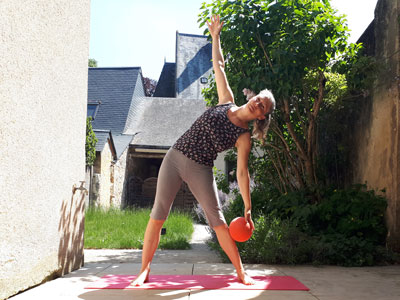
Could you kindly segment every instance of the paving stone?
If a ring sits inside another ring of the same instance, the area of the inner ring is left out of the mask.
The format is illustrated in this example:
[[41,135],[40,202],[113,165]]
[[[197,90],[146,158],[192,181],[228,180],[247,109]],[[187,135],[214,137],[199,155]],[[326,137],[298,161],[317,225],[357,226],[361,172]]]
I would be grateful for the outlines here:
[[[85,250],[85,263],[84,267],[62,277],[33,288],[11,298],[16,300],[41,299],[69,300],[82,299],[90,300],[160,299],[164,300],[175,299],[195,300],[200,299],[258,299],[281,300],[291,299],[302,300],[377,300],[400,300],[400,266],[392,266],[360,268],[348,268],[333,266],[295,266],[252,264],[245,264],[245,268],[250,276],[265,275],[286,275],[294,277],[310,288],[310,291],[280,291],[230,290],[90,290],[84,289],[88,284],[107,274],[137,274],[141,266],[141,250],[132,250],[128,249],[118,250]],[[204,240],[209,238],[204,226],[197,226],[192,242],[194,247],[190,250],[161,250],[157,251],[152,264],[152,274],[164,275],[215,274],[236,275],[234,267],[230,264],[223,264],[218,255],[207,247]]]

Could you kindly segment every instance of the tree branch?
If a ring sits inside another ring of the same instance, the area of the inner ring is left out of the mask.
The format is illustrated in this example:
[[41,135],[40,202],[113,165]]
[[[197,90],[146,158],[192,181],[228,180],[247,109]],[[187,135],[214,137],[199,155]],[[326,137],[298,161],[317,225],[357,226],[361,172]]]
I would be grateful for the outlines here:
[[[289,147],[280,148],[270,143],[266,145],[279,152],[283,152],[289,162],[290,166],[294,170],[295,176],[297,180],[295,180],[299,183],[300,187],[304,187],[304,182],[299,170],[291,154],[291,153],[295,151],[290,151]],[[286,141],[282,138],[284,137],[280,137],[283,142],[287,147]],[[285,168],[287,169],[286,173],[291,170],[289,168]],[[279,136],[278,132],[275,133]],[[298,153],[294,153],[297,155],[298,157]]]
[[276,74],[276,73],[273,67],[269,57],[267,54],[263,44],[259,33],[257,29],[257,39],[263,51],[264,55],[268,62],[270,66],[273,73]]
[[285,180],[284,180],[278,167],[275,162],[273,157],[270,151],[268,149],[267,152],[275,169],[277,172],[280,180],[283,186],[285,193],[287,193],[286,184]]
[[290,121],[290,117],[289,104],[287,99],[285,99],[283,100],[284,104],[284,113],[285,117],[284,117],[288,130],[294,141],[299,152],[300,157],[304,160],[308,159],[307,158],[306,152],[304,150],[296,134]]

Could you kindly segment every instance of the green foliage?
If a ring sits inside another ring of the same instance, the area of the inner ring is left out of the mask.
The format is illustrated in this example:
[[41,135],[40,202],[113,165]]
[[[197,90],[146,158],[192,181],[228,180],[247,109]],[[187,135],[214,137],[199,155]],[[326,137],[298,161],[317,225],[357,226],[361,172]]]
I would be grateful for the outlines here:
[[89,58],[88,65],[90,67],[98,67],[98,62],[94,59]]
[[343,187],[350,179],[351,152],[354,141],[351,132],[359,124],[355,124],[356,120],[359,120],[361,111],[366,109],[371,103],[369,96],[373,88],[376,78],[382,74],[384,66],[380,64],[372,57],[364,56],[361,51],[355,56],[346,58],[332,68],[341,73],[331,73],[338,77],[334,80],[328,80],[329,90],[333,91],[334,99],[326,101],[322,107],[318,122],[318,143],[319,147],[318,168],[318,177],[321,183],[328,185],[333,184],[339,187]]
[[215,167],[214,166],[213,171],[214,177],[216,181],[217,187],[220,190],[224,193],[227,194],[229,193],[229,183],[225,175],[222,171],[220,171]]
[[287,264],[301,264],[320,261],[321,251],[317,246],[318,242],[317,238],[310,237],[301,231],[287,220],[281,220],[276,218],[260,216],[255,221],[255,230],[251,239],[247,242],[238,245],[239,250],[245,260],[254,263]]
[[[254,219],[255,229],[251,238],[247,241],[243,243],[237,243],[240,254],[244,262],[249,263],[276,264],[304,264],[312,262],[316,264],[322,261],[323,251],[319,244],[318,238],[309,236],[301,231],[287,220],[283,220],[269,216],[259,216]],[[221,255],[226,262],[228,259],[224,252],[214,244],[213,248],[219,250]]]
[[328,1],[303,0],[263,1],[248,0],[246,1],[214,1],[210,4],[203,4],[203,10],[200,16],[201,25],[214,13],[220,14],[222,19],[225,23],[221,36],[221,40],[224,50],[229,53],[227,67],[228,77],[236,96],[240,94],[243,88],[250,88],[257,91],[267,87],[273,90],[275,95],[278,100],[296,95],[302,88],[302,80],[310,70],[325,70],[336,57],[348,50],[347,42],[348,30],[344,17],[336,16]]
[[[256,229],[250,241],[238,245],[241,254],[247,263],[282,263],[297,264],[301,263],[330,264],[349,266],[358,266],[371,265],[392,260],[390,254],[385,248],[386,229],[384,219],[384,214],[387,203],[384,197],[366,189],[365,185],[355,185],[350,188],[340,190],[326,189],[322,195],[323,199],[320,203],[310,204],[311,192],[303,191],[271,196],[257,189],[252,192],[253,212]],[[224,212],[228,223],[243,212],[243,202],[239,193]]]
[[[280,1],[266,0],[221,1],[217,0],[209,4],[203,4],[199,17],[200,27],[213,14],[219,14],[225,23],[221,35],[222,48],[227,54],[226,73],[238,105],[244,104],[246,100],[242,95],[242,89],[248,88],[257,92],[267,87],[274,93],[277,106],[272,122],[267,145],[261,148],[263,153],[260,158],[252,157],[257,162],[249,163],[254,166],[258,163],[263,164],[264,171],[256,173],[260,180],[266,180],[281,192],[285,192],[318,186],[322,179],[319,164],[323,160],[319,159],[317,131],[320,110],[324,108],[324,103],[331,104],[347,92],[347,78],[351,78],[348,64],[354,62],[361,45],[347,44],[348,30],[344,16],[337,16],[328,1],[312,0],[284,0]],[[212,79],[209,88],[203,90],[203,95],[209,104],[216,104],[217,98],[215,83]],[[317,190],[313,200],[320,200]]]
[[86,141],[85,145],[86,157],[86,165],[91,166],[93,165],[96,158],[96,151],[95,147],[98,140],[94,134],[91,122],[92,118],[91,117],[87,117],[86,124]]
[[[348,32],[345,17],[336,15],[328,0],[239,0],[225,1],[215,0],[208,4],[203,4],[199,19],[200,27],[212,14],[219,14],[225,23],[221,36],[221,43],[227,60],[225,70],[237,104],[241,105],[247,102],[241,91],[246,87],[257,92],[267,87],[274,93],[277,106],[270,128],[267,143],[264,147],[254,140],[249,162],[249,170],[255,186],[252,192],[252,205],[253,217],[258,227],[251,241],[238,245],[247,262],[296,263],[310,262],[346,265],[371,265],[388,258],[385,244],[386,230],[383,217],[386,205],[386,199],[360,185],[344,189],[350,154],[348,127],[359,109],[358,96],[367,97],[380,67],[373,58],[363,56],[361,44],[347,44]],[[227,221],[243,214],[243,202],[239,193],[234,191],[232,200],[224,211]],[[217,95],[215,83],[211,78],[211,85],[202,92],[209,105],[217,104]],[[226,178],[219,176],[217,186],[226,192],[228,187]],[[228,159],[236,161],[236,151],[230,151]],[[332,184],[337,188],[328,188]]]
[[352,51],[343,55],[342,59],[336,62],[333,66],[333,70],[342,74],[345,75],[347,83],[348,89],[350,95],[360,95],[364,96],[369,94],[371,89],[373,86],[378,74],[384,70],[382,63],[380,63],[373,57],[365,55],[362,44],[353,45]]
[[[99,249],[103,248],[112,249],[112,248],[125,249],[131,248],[138,249],[142,249],[143,243],[144,233],[149,219],[150,209],[132,209],[122,210],[116,209],[104,210],[93,208],[89,208],[85,214],[85,248],[94,248]],[[189,243],[194,229],[191,217],[185,213],[173,211],[169,216],[163,227],[167,229],[166,234],[162,235],[159,247],[162,249],[190,249]]]

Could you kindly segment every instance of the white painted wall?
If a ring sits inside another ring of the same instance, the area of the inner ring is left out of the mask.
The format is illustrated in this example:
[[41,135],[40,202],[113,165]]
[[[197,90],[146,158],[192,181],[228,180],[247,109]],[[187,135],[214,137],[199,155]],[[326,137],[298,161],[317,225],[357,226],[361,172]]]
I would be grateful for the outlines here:
[[1,0],[0,6],[0,200],[0,298],[7,297],[41,282],[47,277],[62,274],[83,264],[83,194],[79,189],[73,193],[73,186],[85,180],[85,133],[86,119],[90,0],[27,0],[23,1]]

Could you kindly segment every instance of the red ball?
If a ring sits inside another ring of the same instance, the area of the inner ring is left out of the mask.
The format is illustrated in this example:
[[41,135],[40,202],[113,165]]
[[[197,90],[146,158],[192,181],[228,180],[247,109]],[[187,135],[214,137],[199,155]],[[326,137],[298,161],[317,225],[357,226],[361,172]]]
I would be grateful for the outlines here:
[[252,235],[253,231],[251,228],[250,223],[246,222],[245,218],[243,217],[238,217],[231,221],[231,222],[229,226],[229,232],[233,240],[237,241],[238,242],[244,242],[250,239],[251,235]]

